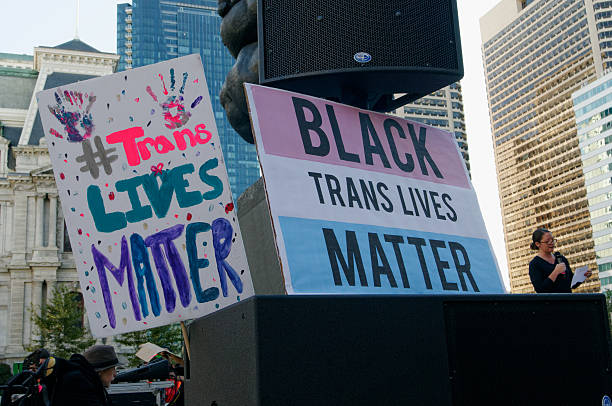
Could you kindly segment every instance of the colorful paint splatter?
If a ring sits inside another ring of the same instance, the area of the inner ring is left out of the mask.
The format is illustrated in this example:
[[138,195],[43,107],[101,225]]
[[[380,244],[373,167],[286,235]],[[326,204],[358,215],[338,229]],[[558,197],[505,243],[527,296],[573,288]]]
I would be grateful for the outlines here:
[[[185,109],[184,93],[189,74],[184,71],[182,79],[182,83],[180,88],[178,94],[170,94],[166,87],[164,76],[160,73],[158,76],[160,80],[163,94],[167,96],[166,100],[160,104],[166,128],[171,129],[177,129],[184,126],[189,120],[191,116],[191,112]],[[170,68],[170,90],[174,93],[176,82],[174,68]],[[149,84],[145,89],[154,101],[158,102],[158,97]],[[193,109],[201,102],[202,95],[196,97],[189,107]],[[154,110],[150,113],[153,114]]]
[[[96,95],[72,91],[58,89],[54,94],[56,103],[55,105],[48,105],[48,110],[63,126],[67,134],[67,140],[71,142],[80,142],[90,137],[95,127],[93,123],[93,118],[90,110],[93,104],[96,100]],[[55,129],[49,131],[59,138],[64,138]]]

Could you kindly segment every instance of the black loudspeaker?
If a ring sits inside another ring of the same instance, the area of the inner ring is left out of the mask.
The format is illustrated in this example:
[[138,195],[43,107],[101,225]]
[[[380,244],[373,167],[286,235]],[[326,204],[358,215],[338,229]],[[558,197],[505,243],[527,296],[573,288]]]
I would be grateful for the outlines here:
[[[383,111],[389,111],[459,80],[463,77],[463,68],[456,0],[386,0],[382,1],[364,0],[258,0],[259,79],[261,84],[315,96],[331,98],[352,105],[360,104],[360,100],[368,100],[367,104],[357,106]],[[393,101],[393,93],[407,93],[404,97]]]
[[190,379],[186,382],[186,404],[226,406],[263,405],[509,405],[598,405],[605,395],[612,395],[611,380],[610,337],[604,295],[568,295],[346,296],[257,296],[197,320],[189,326],[191,349]]

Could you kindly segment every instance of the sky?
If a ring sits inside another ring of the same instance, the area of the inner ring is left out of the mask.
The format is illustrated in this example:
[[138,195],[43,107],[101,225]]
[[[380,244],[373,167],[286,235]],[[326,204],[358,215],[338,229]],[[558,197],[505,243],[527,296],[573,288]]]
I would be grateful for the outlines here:
[[[509,291],[507,263],[502,225],[488,109],[482,63],[479,19],[501,0],[457,0],[458,5],[465,77],[461,80],[466,121],[472,180],[491,242],[506,287]],[[77,0],[20,0],[16,1],[0,0],[3,21],[0,25],[0,52],[33,55],[34,46],[55,46],[73,39],[77,30]],[[80,0],[79,9],[78,38],[102,52],[116,52],[116,4],[126,2],[114,0]]]

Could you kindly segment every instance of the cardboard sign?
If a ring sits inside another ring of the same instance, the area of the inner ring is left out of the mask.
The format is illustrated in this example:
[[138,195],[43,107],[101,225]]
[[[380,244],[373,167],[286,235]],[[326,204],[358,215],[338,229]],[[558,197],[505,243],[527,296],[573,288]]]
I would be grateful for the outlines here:
[[202,64],[197,54],[37,93],[38,104],[93,336],[99,337],[145,329],[205,315],[252,295],[253,289],[233,202]]
[[503,284],[471,183],[452,134],[419,123],[290,92],[249,84],[246,89],[259,158],[263,173],[286,290],[291,294],[390,294],[474,292],[489,293],[504,293]]

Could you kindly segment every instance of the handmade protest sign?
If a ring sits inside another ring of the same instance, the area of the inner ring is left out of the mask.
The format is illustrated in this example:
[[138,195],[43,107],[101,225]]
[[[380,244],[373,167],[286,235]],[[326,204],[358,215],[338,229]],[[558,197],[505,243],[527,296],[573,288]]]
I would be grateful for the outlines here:
[[253,289],[240,231],[236,218],[219,139],[200,57],[193,55],[40,92],[37,96],[39,109],[93,336],[100,337],[149,328],[206,315],[252,295]]
[[455,141],[451,134],[423,124],[295,93],[245,83],[256,144],[261,165],[286,289],[289,294],[331,293],[361,294],[460,293],[504,293],[502,281],[475,195]]

